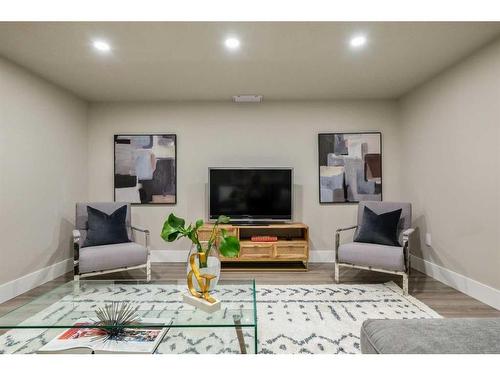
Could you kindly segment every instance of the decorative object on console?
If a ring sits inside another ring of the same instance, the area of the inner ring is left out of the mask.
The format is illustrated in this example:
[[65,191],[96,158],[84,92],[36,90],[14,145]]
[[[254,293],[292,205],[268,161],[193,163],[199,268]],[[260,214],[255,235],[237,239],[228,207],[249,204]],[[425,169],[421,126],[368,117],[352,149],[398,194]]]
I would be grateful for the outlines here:
[[[198,230],[202,227],[204,223],[202,219],[197,220],[194,224],[189,224],[186,228],[184,219],[176,217],[172,212],[165,222],[160,236],[167,242],[172,242],[183,237],[189,238],[192,242],[192,246],[188,256],[187,277],[188,288],[191,295],[204,300],[210,305],[218,304],[217,300],[208,293],[214,289],[220,276],[220,262],[217,256],[217,246],[219,252],[225,257],[234,257],[238,255],[240,248],[240,244],[238,238],[228,235],[226,230],[218,228],[220,224],[229,223],[230,219],[229,217],[221,215],[212,226],[210,236],[207,241],[200,241],[198,234]],[[203,307],[199,303],[195,303],[197,307]],[[190,302],[190,298],[185,298],[186,302]]]
[[[403,277],[403,293],[408,295],[408,280],[410,269],[410,235],[415,231],[411,227],[411,204],[398,202],[382,202],[368,201],[359,203],[358,212],[357,225],[345,228],[340,228],[336,230],[335,237],[335,281],[339,283],[340,266],[363,269],[399,275]],[[397,241],[395,245],[383,245],[376,243],[353,242],[340,244],[340,234],[345,231],[357,229],[354,238],[358,238],[361,231],[366,229],[361,228],[365,223],[364,215],[372,212],[379,216],[386,213],[391,213],[391,215],[398,217],[397,228]],[[367,207],[369,211],[365,210]]]
[[382,201],[382,155],[381,132],[366,132],[364,133],[323,133],[318,135],[319,165],[319,195],[320,203],[354,203],[367,200]]
[[176,167],[176,134],[127,135],[114,135],[114,200],[136,204],[176,204],[176,178],[177,174]]
[[274,242],[278,241],[278,237],[276,236],[252,236],[251,239],[252,242]]

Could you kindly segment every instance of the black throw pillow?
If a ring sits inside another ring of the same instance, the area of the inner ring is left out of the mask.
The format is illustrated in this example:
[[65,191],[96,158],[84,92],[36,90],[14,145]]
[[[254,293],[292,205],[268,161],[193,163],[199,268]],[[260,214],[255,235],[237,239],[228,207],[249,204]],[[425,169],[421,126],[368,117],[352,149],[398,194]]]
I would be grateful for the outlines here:
[[394,211],[383,213],[379,215],[372,211],[372,210],[365,206],[363,214],[363,219],[356,236],[354,240],[356,242],[370,243],[391,246],[400,246],[398,238],[398,226],[402,210],[400,209]]
[[127,206],[125,205],[116,210],[110,215],[89,206],[87,206],[88,220],[88,228],[87,235],[83,247],[95,246],[130,242],[128,235],[126,226]]

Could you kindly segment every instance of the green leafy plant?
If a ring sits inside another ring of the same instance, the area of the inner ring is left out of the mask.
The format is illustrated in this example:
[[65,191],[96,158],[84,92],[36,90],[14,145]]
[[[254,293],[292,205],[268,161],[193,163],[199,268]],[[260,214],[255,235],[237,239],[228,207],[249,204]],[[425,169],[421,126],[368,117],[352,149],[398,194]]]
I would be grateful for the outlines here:
[[167,242],[172,242],[184,237],[189,238],[196,247],[198,252],[204,252],[208,257],[215,244],[218,242],[219,248],[219,252],[225,257],[235,257],[239,254],[240,246],[238,238],[234,236],[229,236],[226,229],[222,228],[218,231],[219,224],[226,224],[230,222],[230,218],[223,215],[219,216],[212,228],[211,234],[205,247],[201,245],[198,235],[199,228],[203,226],[204,222],[201,218],[194,223],[187,226],[185,220],[176,216],[172,213],[168,217],[163,226],[161,237]]

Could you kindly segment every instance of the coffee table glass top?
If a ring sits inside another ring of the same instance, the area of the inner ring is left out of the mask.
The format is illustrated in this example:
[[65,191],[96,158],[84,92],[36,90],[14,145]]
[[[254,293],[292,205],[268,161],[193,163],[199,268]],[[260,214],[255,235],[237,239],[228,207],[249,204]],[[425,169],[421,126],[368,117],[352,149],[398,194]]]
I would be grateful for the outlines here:
[[137,310],[138,322],[126,325],[128,328],[147,327],[253,327],[257,326],[255,280],[237,281],[220,281],[211,294],[221,301],[221,309],[210,314],[183,302],[183,295],[188,292],[185,280],[134,281],[122,280],[81,280],[69,282],[58,287],[30,302],[0,317],[0,329],[45,328],[71,328],[77,322],[88,322],[81,327],[96,327],[98,319],[95,311],[115,302],[126,303]]

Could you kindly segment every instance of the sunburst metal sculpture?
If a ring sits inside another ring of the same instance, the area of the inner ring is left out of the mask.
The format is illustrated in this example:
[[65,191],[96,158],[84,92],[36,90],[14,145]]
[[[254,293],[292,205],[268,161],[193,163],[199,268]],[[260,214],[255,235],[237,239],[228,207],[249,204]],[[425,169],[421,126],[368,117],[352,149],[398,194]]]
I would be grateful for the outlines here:
[[112,339],[122,334],[124,329],[130,326],[139,324],[140,319],[137,313],[139,306],[134,307],[132,303],[124,301],[115,301],[110,304],[106,304],[103,308],[96,309],[96,315],[98,319],[97,326],[107,334],[107,339]]

